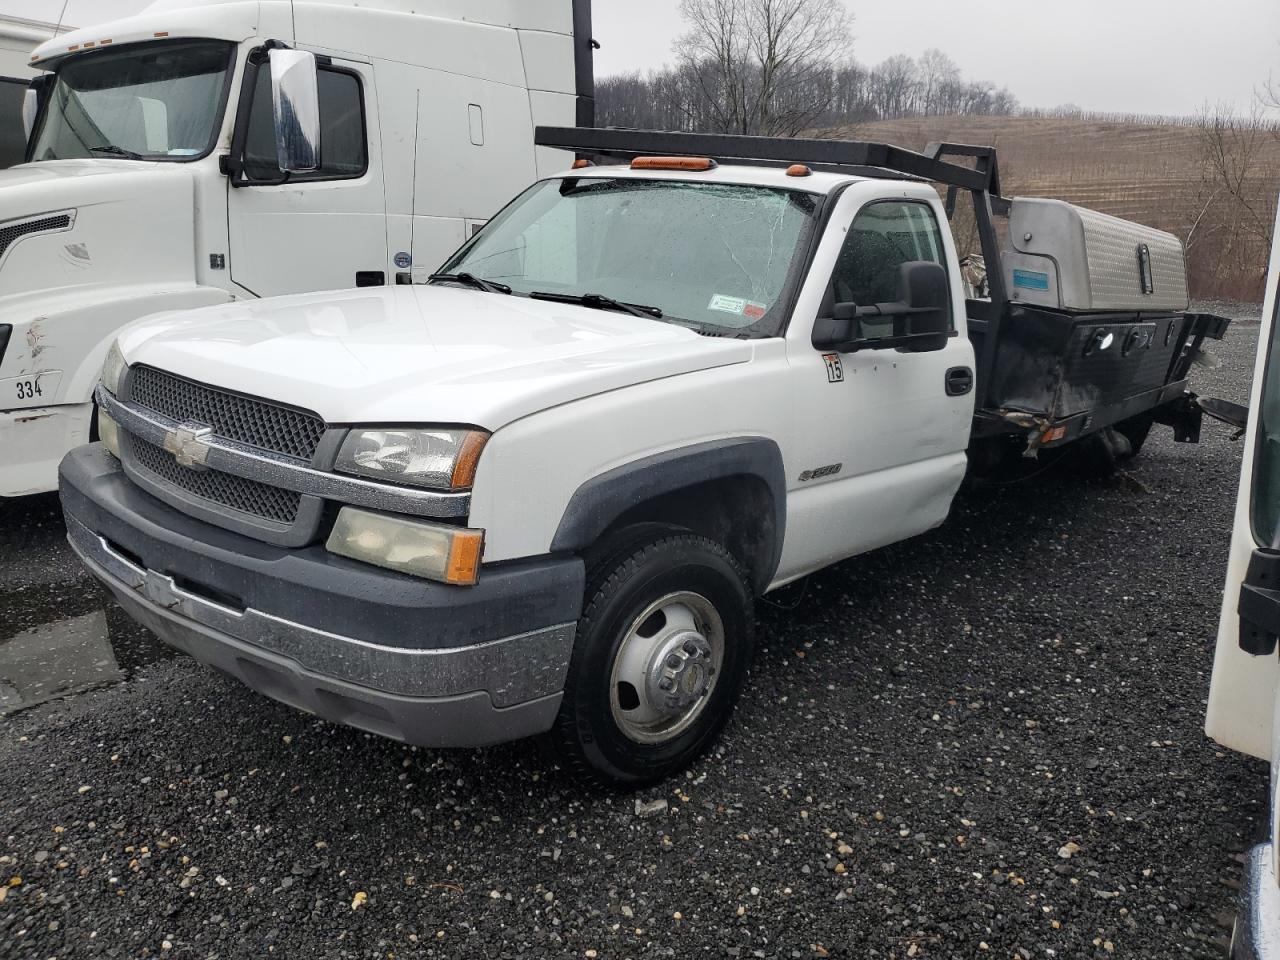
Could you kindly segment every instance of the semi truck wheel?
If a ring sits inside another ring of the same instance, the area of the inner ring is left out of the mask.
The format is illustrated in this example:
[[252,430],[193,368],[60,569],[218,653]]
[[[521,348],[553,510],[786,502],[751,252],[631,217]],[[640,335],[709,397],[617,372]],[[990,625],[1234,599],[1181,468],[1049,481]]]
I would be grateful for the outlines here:
[[737,564],[721,545],[697,535],[676,532],[634,542],[596,564],[591,571],[560,712],[550,735],[555,752],[575,776],[603,786],[633,788],[662,779],[686,766],[712,742],[729,717],[747,674],[753,640],[751,593]]

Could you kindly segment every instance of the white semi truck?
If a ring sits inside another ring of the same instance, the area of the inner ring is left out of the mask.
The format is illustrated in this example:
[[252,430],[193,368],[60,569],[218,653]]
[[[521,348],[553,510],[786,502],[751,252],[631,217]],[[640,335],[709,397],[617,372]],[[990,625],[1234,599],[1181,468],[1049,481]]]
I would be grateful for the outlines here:
[[1206,732],[1220,744],[1270,762],[1269,806],[1264,839],[1248,852],[1232,946],[1232,960],[1280,960],[1280,857],[1276,856],[1280,837],[1280,659],[1277,655],[1280,632],[1280,343],[1280,218],[1278,214],[1249,407],[1252,413],[1248,424],[1207,713]]
[[420,281],[508,199],[540,174],[565,164],[565,154],[533,146],[534,124],[591,121],[590,9],[587,0],[438,0],[426,6],[403,0],[160,0],[136,16],[59,35],[34,49],[29,65],[45,72],[27,95],[31,128],[25,163],[0,173],[0,497],[55,489],[57,463],[66,451],[91,438],[92,392],[106,351],[121,326],[146,314],[296,292]]
[[[881,144],[561,128],[539,130],[540,144],[583,153],[572,170],[538,181],[469,240],[428,284],[303,295],[159,315],[127,329],[108,355],[98,396],[102,442],[74,449],[61,464],[61,492],[71,546],[128,612],[169,642],[266,694],[321,716],[424,746],[478,745],[545,732],[570,768],[592,780],[631,786],[665,776],[696,757],[726,721],[751,662],[753,598],[843,558],[924,532],[943,521],[970,462],[1038,452],[1104,434],[1132,453],[1157,421],[1194,440],[1201,418],[1186,373],[1204,337],[1222,335],[1227,321],[1189,312],[1181,244],[1172,236],[1058,202],[1002,198],[994,149],[942,144],[920,154]],[[971,196],[986,262],[989,297],[967,299],[946,205],[929,180]]]

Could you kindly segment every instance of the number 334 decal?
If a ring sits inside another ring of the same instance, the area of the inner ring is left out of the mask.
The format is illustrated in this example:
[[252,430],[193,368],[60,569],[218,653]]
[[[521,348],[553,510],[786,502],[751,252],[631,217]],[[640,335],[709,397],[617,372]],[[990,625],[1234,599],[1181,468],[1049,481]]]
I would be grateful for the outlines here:
[[0,380],[0,409],[4,409],[7,405],[5,401],[20,403],[25,406],[32,405],[31,401],[40,401],[44,403],[53,403],[61,376],[61,371],[47,371],[39,374],[22,376]]

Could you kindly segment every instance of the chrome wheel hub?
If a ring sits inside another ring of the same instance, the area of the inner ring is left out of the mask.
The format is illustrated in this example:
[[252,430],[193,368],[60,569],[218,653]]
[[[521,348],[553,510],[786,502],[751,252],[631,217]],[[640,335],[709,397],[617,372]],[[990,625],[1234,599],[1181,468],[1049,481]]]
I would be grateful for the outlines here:
[[687,729],[702,712],[716,684],[722,665],[725,642],[723,622],[711,602],[699,594],[685,592],[669,594],[646,607],[631,623],[614,660],[610,687],[611,715],[625,736],[637,742],[652,744],[668,741]]

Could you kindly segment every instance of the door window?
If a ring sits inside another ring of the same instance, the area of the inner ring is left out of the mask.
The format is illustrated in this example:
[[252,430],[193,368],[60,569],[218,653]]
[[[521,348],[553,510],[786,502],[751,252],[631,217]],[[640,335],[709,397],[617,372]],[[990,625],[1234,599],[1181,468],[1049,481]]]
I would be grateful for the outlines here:
[[1267,351],[1262,389],[1259,398],[1258,409],[1252,413],[1257,419],[1257,435],[1255,443],[1255,459],[1252,477],[1251,502],[1252,523],[1255,540],[1263,548],[1280,549],[1280,368],[1280,304],[1280,296],[1275,296],[1276,304],[1272,319],[1270,345],[1259,345]]
[[[877,201],[864,207],[853,220],[837,260],[832,281],[834,302],[849,302],[864,306],[897,300],[900,268],[902,264],[915,261],[930,261],[947,266],[939,225],[931,207],[925,203],[913,201]],[[863,318],[861,335],[865,338],[893,335],[892,319],[870,320]]]
[[[322,66],[318,71],[319,110],[321,123],[320,166],[315,172],[289,175],[289,182],[323,179],[348,179],[362,177],[368,166],[366,130],[361,83],[354,73]],[[280,182],[282,176],[277,159],[271,93],[270,68],[264,64],[257,69],[243,159],[243,173],[246,181]]]
[[26,150],[26,139],[22,119],[22,106],[29,84],[25,81],[0,78],[0,168],[5,168],[23,162]]

